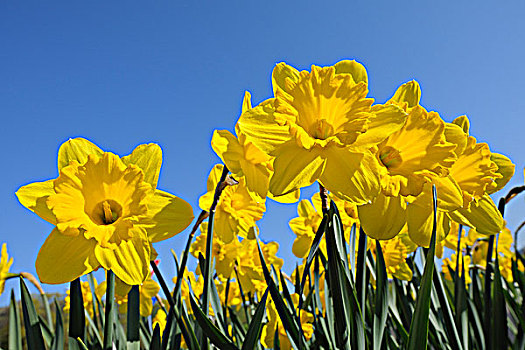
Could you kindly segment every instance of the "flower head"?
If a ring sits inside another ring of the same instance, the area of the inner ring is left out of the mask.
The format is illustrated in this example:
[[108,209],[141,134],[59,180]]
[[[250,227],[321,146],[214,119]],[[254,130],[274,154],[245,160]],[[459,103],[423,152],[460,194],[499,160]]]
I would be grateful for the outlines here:
[[162,151],[157,144],[141,144],[129,155],[122,158],[110,152],[105,152],[86,139],[78,138],[67,141],[60,147],[58,155],[59,175],[57,179],[34,183],[21,187],[16,193],[20,202],[29,209],[56,226],[44,243],[37,257],[36,268],[41,282],[56,284],[68,282],[100,267],[112,271],[125,283],[130,285],[141,284],[149,273],[148,265],[152,254],[151,243],[167,239],[184,229],[193,219],[192,210],[188,203],[166,192],[156,189],[162,160]]
[[0,260],[0,296],[3,292],[5,287],[5,281],[9,273],[9,270],[13,262],[13,258],[8,256],[6,243],[3,243],[2,246]]

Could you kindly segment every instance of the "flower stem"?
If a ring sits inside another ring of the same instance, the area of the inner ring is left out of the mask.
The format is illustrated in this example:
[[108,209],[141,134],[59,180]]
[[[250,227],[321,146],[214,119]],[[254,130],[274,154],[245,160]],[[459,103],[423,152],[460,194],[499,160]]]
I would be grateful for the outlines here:
[[[220,179],[216,186],[213,201],[209,211],[209,215],[207,235],[206,246],[206,252],[204,269],[203,273],[204,283],[202,297],[202,305],[205,315],[209,315],[209,304],[211,277],[212,248],[213,234],[213,221],[216,208],[222,192],[227,185],[225,182],[229,169],[224,165]],[[207,348],[208,346],[206,336],[203,336],[202,348]]]
[[324,186],[319,183],[319,191],[322,204],[322,208],[323,214],[327,213],[329,208],[328,196],[328,192]]
[[111,350],[113,347],[113,327],[115,311],[114,293],[115,289],[115,275],[111,270],[107,270],[107,284],[106,295],[105,308],[104,347],[105,350]]

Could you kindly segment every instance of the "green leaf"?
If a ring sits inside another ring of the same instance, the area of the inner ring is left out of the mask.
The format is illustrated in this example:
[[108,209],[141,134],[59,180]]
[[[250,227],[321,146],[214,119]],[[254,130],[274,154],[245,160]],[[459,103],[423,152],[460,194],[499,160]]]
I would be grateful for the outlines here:
[[64,333],[63,320],[61,310],[55,298],[55,303],[54,301],[56,311],[55,316],[55,334],[53,340],[51,344],[50,350],[63,350],[64,348]]
[[37,313],[32,299],[23,278],[20,278],[20,285],[22,306],[22,310],[26,335],[27,345],[29,349],[34,350],[45,350],[45,346],[40,324],[39,318]]
[[85,337],[85,315],[82,291],[81,286],[80,279],[78,278],[70,283],[70,301],[69,324],[69,342],[71,349],[78,349],[77,337],[84,341]]
[[493,301],[493,317],[491,329],[492,349],[506,349],[508,346],[508,337],[507,314],[505,298],[503,293],[502,278],[499,267],[499,262],[498,255],[496,253],[494,273],[494,286],[492,299]]
[[20,318],[19,312],[15,298],[13,289],[11,293],[9,309],[9,321],[8,344],[8,349],[17,350],[22,350],[22,338]]
[[437,214],[436,190],[433,184],[433,211],[434,213],[432,234],[429,248],[426,257],[425,265],[417,297],[415,310],[411,322],[407,349],[412,350],[422,350],[427,348],[427,342],[429,323],[429,316],[433,274],[434,270],[434,261],[436,242]]
[[153,334],[150,345],[150,350],[161,350],[161,342],[160,329],[159,324],[156,324],[156,325],[153,331]]
[[205,336],[214,344],[220,349],[227,350],[238,350],[236,346],[214,325],[204,313],[199,306],[192,295],[190,297],[190,303],[194,314],[199,325],[202,329]]
[[111,270],[107,270],[107,281],[105,307],[104,335],[104,342],[103,346],[104,350],[111,350],[113,347],[113,339],[114,335],[113,328],[116,307],[114,299],[115,283],[115,275]]
[[139,285],[133,285],[128,293],[127,328],[127,350],[136,350],[140,349],[140,302]]
[[376,240],[376,276],[376,290],[374,308],[373,333],[373,350],[380,350],[384,332],[386,325],[386,320],[388,312],[388,278],[384,259],[381,246],[378,240]]
[[267,288],[261,299],[258,305],[248,329],[245,339],[242,345],[242,350],[251,350],[256,348],[256,344],[258,344],[263,325],[262,320],[263,319],[266,307],[266,302],[269,290],[269,288]]
[[293,316],[288,310],[284,302],[274,281],[271,276],[265,261],[258,239],[257,240],[260,261],[264,276],[270,292],[271,296],[284,327],[290,339],[292,346],[296,349],[298,349],[298,344],[304,343],[304,339],[301,339],[302,335],[302,331],[299,331],[299,327],[296,323]]

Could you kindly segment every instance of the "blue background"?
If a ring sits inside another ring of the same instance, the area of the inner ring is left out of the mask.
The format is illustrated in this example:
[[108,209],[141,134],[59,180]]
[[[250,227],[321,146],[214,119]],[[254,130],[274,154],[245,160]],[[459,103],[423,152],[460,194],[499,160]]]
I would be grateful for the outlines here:
[[[204,192],[208,172],[218,159],[211,149],[210,140],[214,129],[233,129],[238,116],[244,90],[250,90],[255,104],[271,96],[271,71],[275,63],[284,61],[300,69],[309,69],[311,64],[330,65],[342,59],[357,59],[368,68],[370,95],[380,102],[387,100],[401,83],[415,78],[423,86],[422,106],[439,112],[447,122],[464,113],[471,119],[471,135],[489,144],[492,150],[508,155],[516,164],[516,175],[501,196],[512,186],[523,184],[523,155],[525,56],[523,36],[525,7],[523,2],[484,3],[446,1],[439,4],[412,2],[318,2],[236,1],[104,2],[56,1],[52,2],[2,1],[0,7],[0,137],[2,168],[0,175],[0,242],[7,242],[9,253],[14,257],[13,272],[27,271],[35,274],[34,262],[39,249],[53,227],[19,205],[14,193],[21,185],[57,177],[56,160],[58,146],[69,138],[80,136],[88,138],[104,149],[124,156],[140,143],[158,142],[165,152],[159,187],[186,199],[199,214],[198,199]],[[296,206],[270,202],[264,218],[259,222],[263,240],[277,240],[280,244],[280,256],[286,260],[285,268],[290,272],[296,261],[290,251],[294,236],[288,226],[288,220],[296,215]],[[170,249],[181,252],[188,230],[175,238],[156,245],[161,259],[161,269],[168,276],[174,276]],[[523,221],[523,198],[518,198],[509,206],[507,217],[512,231]],[[43,286],[48,291],[65,292],[67,285]],[[7,281],[7,288],[18,289],[16,281]],[[8,301],[8,292],[0,296],[0,305]]]

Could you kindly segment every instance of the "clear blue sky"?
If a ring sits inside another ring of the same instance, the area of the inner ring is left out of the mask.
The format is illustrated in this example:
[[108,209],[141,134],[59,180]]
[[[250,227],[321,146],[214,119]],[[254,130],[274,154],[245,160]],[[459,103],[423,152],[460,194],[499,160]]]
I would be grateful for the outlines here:
[[[71,2],[1,1],[0,6],[0,140],[3,162],[0,178],[0,242],[8,242],[8,250],[15,260],[12,270],[35,272],[34,263],[38,250],[53,227],[19,205],[14,193],[21,185],[57,177],[56,160],[58,146],[70,137],[87,137],[104,149],[124,155],[141,143],[158,142],[165,152],[159,187],[188,200],[198,215],[198,197],[204,193],[207,173],[218,160],[209,145],[213,129],[233,129],[245,89],[251,91],[254,104],[271,96],[270,73],[276,62],[285,61],[299,68],[308,69],[311,64],[330,65],[342,59],[357,59],[368,68],[370,95],[383,103],[401,83],[415,78],[422,85],[422,104],[428,109],[438,111],[446,121],[466,113],[471,121],[471,132],[478,140],[488,142],[492,150],[508,155],[517,165],[517,173],[510,185],[522,184],[525,159],[523,138],[525,101],[524,3],[445,2],[441,3],[341,1],[337,3],[304,2],[206,1],[132,2],[110,1]],[[288,220],[296,215],[296,207],[270,203],[260,226],[263,240],[279,240],[281,257],[287,260],[286,268],[290,270],[295,264],[291,250],[294,235],[288,227]],[[172,277],[170,248],[180,253],[187,231],[175,238],[157,245],[165,274]],[[523,198],[518,198],[508,210],[509,225],[513,231],[523,219]],[[45,286],[46,290],[64,292],[67,285]],[[18,289],[16,282],[9,281],[6,287]],[[8,293],[3,294],[0,304],[7,302]]]

